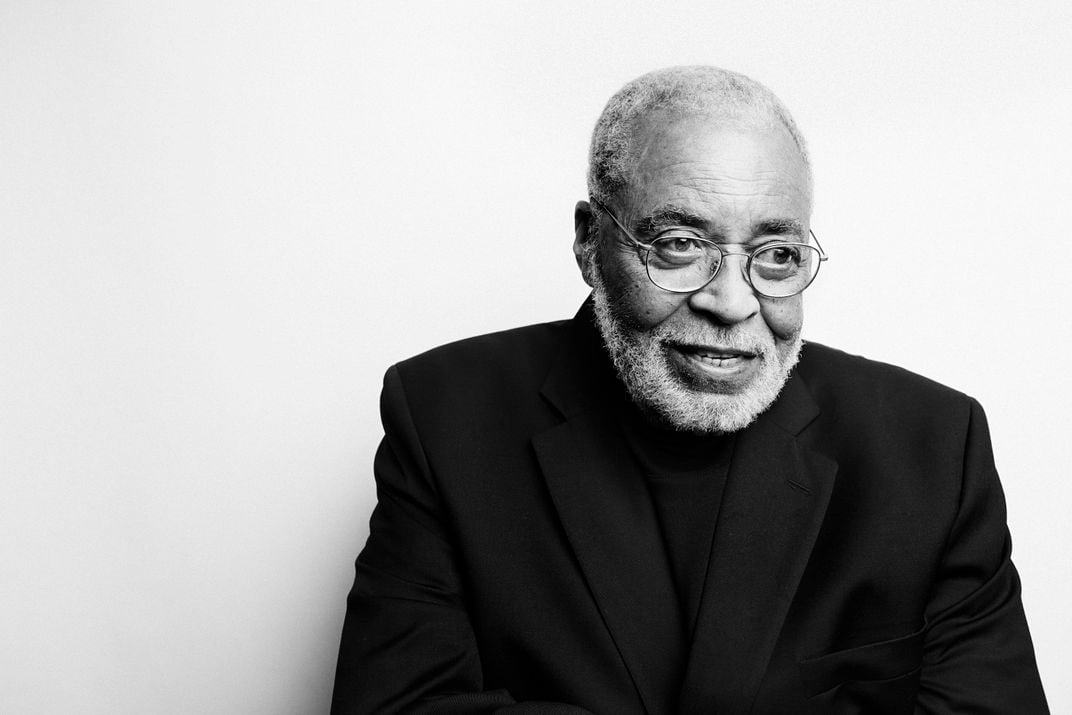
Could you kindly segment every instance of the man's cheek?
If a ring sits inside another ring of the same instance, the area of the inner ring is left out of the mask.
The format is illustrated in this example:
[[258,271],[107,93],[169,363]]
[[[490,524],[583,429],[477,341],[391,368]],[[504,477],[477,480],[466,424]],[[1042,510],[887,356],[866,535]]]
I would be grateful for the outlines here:
[[652,329],[664,322],[673,311],[673,307],[664,300],[646,295],[639,288],[633,296],[633,310],[637,327],[646,330]]
[[674,307],[665,295],[656,295],[652,289],[658,290],[644,276],[619,281],[616,291],[609,291],[610,302],[617,308],[620,320],[635,329],[645,331],[658,325],[673,312]]
[[803,322],[802,303],[800,295],[791,298],[783,299],[772,302],[763,302],[761,309],[761,313],[766,323],[776,339],[786,341],[795,339],[801,331]]

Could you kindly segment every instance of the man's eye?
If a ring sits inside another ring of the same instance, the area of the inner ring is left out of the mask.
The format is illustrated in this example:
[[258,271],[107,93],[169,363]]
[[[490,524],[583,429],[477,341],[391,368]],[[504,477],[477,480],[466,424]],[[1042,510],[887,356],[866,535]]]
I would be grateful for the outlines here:
[[648,265],[657,269],[669,269],[694,265],[705,258],[707,254],[704,242],[693,236],[682,234],[661,237],[652,243],[652,249]]
[[763,259],[773,264],[782,265],[793,263],[799,263],[801,259],[800,250],[794,247],[783,246],[770,249],[762,253]]
[[698,254],[703,252],[703,246],[701,242],[694,237],[686,236],[671,236],[662,238],[655,242],[655,246],[660,252],[664,252],[670,254]]

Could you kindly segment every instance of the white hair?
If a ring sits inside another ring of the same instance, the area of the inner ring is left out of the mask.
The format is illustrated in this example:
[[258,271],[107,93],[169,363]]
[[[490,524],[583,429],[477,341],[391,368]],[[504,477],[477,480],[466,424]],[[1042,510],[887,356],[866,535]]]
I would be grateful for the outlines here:
[[664,112],[679,116],[705,115],[732,125],[743,125],[750,128],[771,128],[781,125],[788,131],[799,151],[805,167],[807,197],[811,197],[811,168],[803,136],[786,108],[767,87],[743,75],[711,66],[680,66],[656,70],[627,83],[608,102],[595,126],[589,153],[588,188],[589,196],[605,203],[630,180],[637,158],[631,147],[639,125],[653,113]]

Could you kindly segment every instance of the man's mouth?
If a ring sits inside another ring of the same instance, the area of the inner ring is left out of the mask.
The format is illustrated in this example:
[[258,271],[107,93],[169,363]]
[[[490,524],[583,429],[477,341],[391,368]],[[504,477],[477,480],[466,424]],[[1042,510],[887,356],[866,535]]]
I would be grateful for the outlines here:
[[715,388],[720,391],[748,382],[760,362],[760,353],[754,350],[718,346],[667,343],[670,360],[680,374],[698,387],[705,385],[709,388]]
[[686,355],[702,361],[717,364],[734,361],[749,360],[756,358],[758,354],[753,351],[741,349],[711,346],[676,344],[670,344],[669,347]]

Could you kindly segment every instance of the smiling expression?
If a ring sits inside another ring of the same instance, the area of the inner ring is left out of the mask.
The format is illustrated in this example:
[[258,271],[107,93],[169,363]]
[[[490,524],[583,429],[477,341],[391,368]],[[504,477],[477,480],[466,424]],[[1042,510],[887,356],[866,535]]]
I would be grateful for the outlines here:
[[[595,246],[575,246],[585,274],[593,286],[601,332],[622,378],[637,403],[677,429],[708,432],[741,429],[774,401],[799,353],[802,318],[802,297],[769,298],[758,295],[749,284],[745,272],[746,257],[730,255],[709,285],[690,293],[672,293],[656,287],[647,277],[642,253],[607,216],[602,216]],[[789,133],[780,126],[750,128],[701,116],[668,118],[655,115],[634,135],[636,166],[632,179],[608,206],[639,241],[648,241],[666,228],[689,228],[737,253],[771,241],[807,240],[810,209],[806,167]],[[578,208],[578,242],[583,245],[591,213],[583,202]]]

